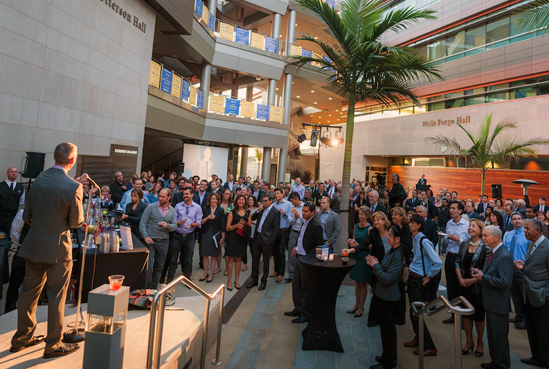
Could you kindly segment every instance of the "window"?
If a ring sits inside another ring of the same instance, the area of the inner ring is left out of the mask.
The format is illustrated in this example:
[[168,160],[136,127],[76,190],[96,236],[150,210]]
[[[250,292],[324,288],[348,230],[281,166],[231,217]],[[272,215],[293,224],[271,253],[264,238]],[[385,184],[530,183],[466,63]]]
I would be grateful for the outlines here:
[[465,43],[465,49],[471,49],[476,47],[481,46],[486,44],[486,26],[484,23],[483,25],[473,28],[466,30]]
[[[509,17],[507,17],[487,23],[487,43],[490,43],[510,37],[510,20]],[[487,48],[488,50],[500,47],[509,43],[507,39],[504,41],[495,43]]]
[[447,39],[447,55],[451,55],[459,53],[465,50],[465,44],[464,46],[465,38],[465,31],[463,31],[456,34],[457,35],[449,36]]
[[446,100],[445,103],[445,109],[448,109],[460,107],[464,106],[464,100],[462,97],[461,99],[451,100]]
[[435,42],[428,45],[428,51],[429,49],[428,55],[431,60],[433,60],[441,58],[445,56],[446,56],[446,44],[445,40],[440,40]]

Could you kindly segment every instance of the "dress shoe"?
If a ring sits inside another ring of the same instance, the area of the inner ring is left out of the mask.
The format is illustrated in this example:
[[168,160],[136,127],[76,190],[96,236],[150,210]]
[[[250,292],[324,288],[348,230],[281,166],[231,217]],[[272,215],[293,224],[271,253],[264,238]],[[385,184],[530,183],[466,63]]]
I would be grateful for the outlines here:
[[511,318],[509,318],[509,322],[512,323],[518,323],[524,320],[522,319],[524,318],[518,317],[520,316],[515,315],[515,317]]
[[368,327],[374,327],[379,325],[380,324],[379,321],[375,320],[373,321],[368,321],[367,324]]
[[45,337],[44,335],[38,335],[40,336],[35,336],[31,338],[31,339],[28,343],[23,346],[15,348],[16,347],[11,346],[9,350],[9,351],[13,353],[21,351],[25,349],[26,348],[34,346],[44,341]]
[[453,314],[450,318],[443,320],[443,324],[454,324],[454,318]]
[[308,319],[302,316],[301,317],[294,319],[290,322],[294,323],[299,324],[308,322]]
[[201,278],[198,280],[201,282],[205,280],[206,280],[206,279],[208,276]]
[[494,367],[491,363],[481,363],[481,367],[485,369],[495,369],[495,365]]
[[516,323],[515,322],[514,327],[519,330],[524,330],[526,329],[525,322],[523,321],[520,322]]
[[540,362],[536,360],[532,357],[528,358],[521,358],[521,362],[528,365],[533,366],[537,366],[541,367],[543,364]]
[[293,316],[297,317],[301,316],[301,313],[298,311],[294,309],[295,310],[293,310],[289,312],[284,312],[284,315],[287,316]]
[[[382,368],[395,368],[397,365],[397,361],[393,361],[389,366],[382,366]],[[381,362],[381,356],[375,356],[375,360],[378,362]],[[380,365],[382,365],[381,363]]]
[[266,286],[266,282],[262,282],[258,289],[260,291],[261,291],[265,290]]
[[271,278],[277,277],[279,274],[279,273],[275,271],[275,272],[272,273],[268,276]]
[[49,353],[44,353],[43,356],[45,358],[51,358],[69,355],[69,354],[73,353],[79,349],[80,347],[79,345],[75,343],[76,344],[65,344],[54,351]]
[[404,346],[407,347],[419,347],[419,343],[418,341],[414,339],[414,340],[408,342],[404,342]]
[[285,283],[292,283],[293,279],[291,278],[286,278],[285,281]]
[[276,280],[276,282],[282,282],[283,280],[283,276],[281,275],[279,275]]
[[368,368],[373,369],[384,369],[393,368],[397,365],[393,366],[386,366],[380,363],[380,364],[373,365]]
[[246,288],[252,288],[256,286],[258,286],[258,282],[257,281],[253,281],[247,285],[246,284]]
[[405,319],[396,319],[395,322],[396,325],[402,326],[406,324],[406,323]]
[[[424,352],[424,356],[437,356],[437,349],[433,349],[429,350],[425,350]],[[415,355],[419,355],[419,350],[414,350],[413,353]]]

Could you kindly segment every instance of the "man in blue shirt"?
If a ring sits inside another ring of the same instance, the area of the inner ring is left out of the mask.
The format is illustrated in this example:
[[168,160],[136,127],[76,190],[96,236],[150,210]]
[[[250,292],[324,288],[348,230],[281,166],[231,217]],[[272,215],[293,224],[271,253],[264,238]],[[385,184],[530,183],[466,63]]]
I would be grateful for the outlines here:
[[[442,262],[436,253],[432,243],[422,232],[425,225],[425,220],[420,214],[413,214],[408,225],[413,238],[413,259],[409,267],[408,291],[410,303],[417,302],[426,302],[426,294],[429,281],[437,275],[442,267]],[[424,325],[424,356],[437,356],[437,350],[429,331]],[[414,340],[404,343],[404,347],[419,347],[419,318],[413,314],[412,309],[410,309],[410,315],[415,335]],[[419,350],[414,350],[414,355],[419,355]]]
[[[513,229],[505,234],[503,241],[504,246],[509,250],[513,258],[513,262],[518,260],[524,262],[529,241],[526,238],[524,231],[524,221],[523,214],[518,212],[511,213],[511,222]],[[511,295],[515,309],[515,318],[510,318],[510,322],[514,322],[517,329],[526,329],[524,319],[525,309],[523,291],[523,271],[515,266],[513,267],[513,277],[511,289],[510,288]]]
[[305,193],[305,187],[302,185],[301,180],[298,176],[295,180],[295,185],[291,188],[291,192],[296,192],[300,195],[300,199],[303,200]]
[[285,271],[285,250],[287,249],[290,233],[291,232],[290,223],[291,203],[285,200],[284,199],[284,190],[279,188],[275,189],[275,197],[276,201],[272,204],[280,213],[280,231],[277,240],[273,246],[272,253],[274,261],[274,271],[268,277],[277,277],[276,281],[282,283]]
[[[122,211],[126,212],[126,206],[131,203],[131,194],[134,188],[135,189],[143,189],[143,182],[141,178],[133,178],[132,181],[132,189],[129,190],[125,192],[119,205],[120,206]],[[144,195],[141,201],[146,204],[150,204],[150,200],[149,202],[147,195]]]

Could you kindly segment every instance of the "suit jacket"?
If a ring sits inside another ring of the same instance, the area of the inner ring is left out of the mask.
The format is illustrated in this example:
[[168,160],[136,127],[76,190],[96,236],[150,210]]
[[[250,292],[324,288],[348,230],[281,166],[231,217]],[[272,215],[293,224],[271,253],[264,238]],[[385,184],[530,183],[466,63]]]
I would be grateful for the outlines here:
[[433,243],[433,246],[436,246],[438,243],[439,237],[437,233],[438,229],[438,226],[436,222],[428,218],[427,218],[425,222],[425,227],[423,232],[426,237]]
[[424,177],[423,179],[421,178],[420,178],[417,183],[417,185],[426,185],[427,181]]
[[[534,208],[534,212],[536,213],[541,210],[541,205],[536,205]],[[544,210],[542,211],[547,212],[549,209],[549,208],[547,204],[545,205],[544,206]]]
[[323,231],[321,226],[314,217],[313,217],[308,224],[304,234],[303,241],[303,247],[307,255],[314,255],[316,252],[316,247],[324,244],[323,235]]
[[483,217],[477,213],[475,212],[474,212],[470,215],[466,213],[463,213],[469,217],[469,219],[478,219],[484,221],[484,217]]
[[[219,232],[225,233],[226,221],[226,216],[224,210],[221,206],[217,206],[217,207],[214,213],[215,219],[207,220],[200,228],[203,235],[207,234],[211,228],[213,235],[217,234]],[[203,219],[208,217],[211,213],[211,206],[203,206],[202,209],[203,215]]]
[[[262,237],[266,244],[272,245],[276,240],[278,234],[280,230],[280,213],[273,205],[266,217],[262,226],[262,231],[260,235]],[[256,221],[255,234],[254,238],[257,238],[259,234],[258,230],[260,222],[264,212],[266,210],[265,207],[262,211],[254,213],[251,219]]]
[[415,211],[415,207],[420,205],[421,203],[421,199],[417,197],[414,199],[415,198],[410,198],[405,201],[405,209],[407,212],[410,211]]
[[406,192],[402,184],[398,183],[394,184],[388,193],[389,203],[389,205],[391,208],[395,206],[396,203],[403,204],[407,196]]
[[492,256],[488,263],[488,257],[484,269],[481,284],[481,293],[483,305],[487,311],[498,314],[509,314],[510,310],[510,289],[513,277],[513,257],[503,244],[498,249]]
[[[333,211],[330,211],[324,227],[324,231],[328,238],[328,243],[335,249],[337,239],[341,232],[341,227],[340,222],[339,215]],[[320,224],[320,213],[317,213],[315,216],[316,221]]]
[[[229,189],[229,181],[228,181],[224,183],[223,186],[224,189]],[[233,181],[233,190],[234,188],[237,184],[238,183]]]
[[[481,241],[477,249],[473,255],[471,265],[472,268],[482,269],[485,264],[489,254],[490,248],[484,245],[485,244]],[[468,238],[460,244],[460,248],[457,255],[455,263],[455,268],[460,270],[462,279],[464,275],[462,262],[469,248],[470,238]],[[469,287],[476,293],[478,293],[480,289],[479,283],[476,283]]]
[[377,278],[377,282],[374,291],[375,295],[384,300],[389,301],[398,301],[400,298],[400,293],[398,283],[402,268],[402,261],[400,249],[394,249],[389,252],[389,254],[372,267],[372,271]]
[[[175,206],[179,203],[184,201],[183,198],[183,192],[178,192],[174,194],[172,194],[171,205],[171,206],[175,208]],[[194,200],[194,195],[193,197],[193,202]]]
[[[501,229],[505,232],[507,232],[513,229],[513,225],[511,221],[508,218],[510,218],[510,216],[506,216],[508,215],[504,213],[502,214],[503,218],[503,224],[501,227]],[[509,224],[507,227],[507,221],[509,220]]]
[[[262,202],[263,201],[263,197],[265,193],[263,189],[260,188],[258,191],[258,195],[257,200],[258,202]],[[251,194],[253,197],[254,192],[253,188],[252,186]]]
[[28,195],[23,216],[24,221],[31,226],[18,255],[31,261],[53,264],[59,262],[72,261],[72,244],[70,234],[70,229],[80,227],[84,221],[82,201],[83,195],[82,185],[71,178],[62,169],[51,168],[38,175]]
[[[485,211],[484,207],[484,203],[480,203],[476,209],[475,211],[479,214],[483,214]],[[486,202],[486,207],[488,207],[488,205]]]
[[202,207],[206,206],[207,200],[210,195],[211,192],[206,191],[202,202],[200,202],[200,197],[198,191],[194,193],[193,197],[193,201]]
[[547,300],[549,300],[549,241],[547,238],[541,242],[532,255],[530,255],[534,242],[529,243],[525,259],[525,266],[523,270],[524,274],[523,282],[525,293],[525,298],[527,294],[530,303],[535,307],[540,307],[544,305]]
[[388,215],[387,209],[378,201],[377,205],[376,206],[375,211],[372,210],[372,205],[370,205],[370,209],[372,213],[372,216],[375,212],[380,211],[381,211],[387,215]]

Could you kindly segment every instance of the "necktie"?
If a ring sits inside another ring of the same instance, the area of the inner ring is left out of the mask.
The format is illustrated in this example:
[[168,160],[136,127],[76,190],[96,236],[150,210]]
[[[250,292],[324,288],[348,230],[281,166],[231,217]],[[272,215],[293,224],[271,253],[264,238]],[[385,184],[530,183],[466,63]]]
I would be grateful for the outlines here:
[[493,253],[491,250],[489,254],[489,259],[487,261],[487,265],[489,263],[493,254]]
[[517,232],[515,232],[512,239],[510,247],[510,252],[513,257],[514,257],[514,251],[516,242]]
[[13,193],[14,189],[14,183],[12,182],[10,186],[10,189]]
[[507,220],[506,228],[508,228],[510,223],[511,217],[509,216],[508,215]]

